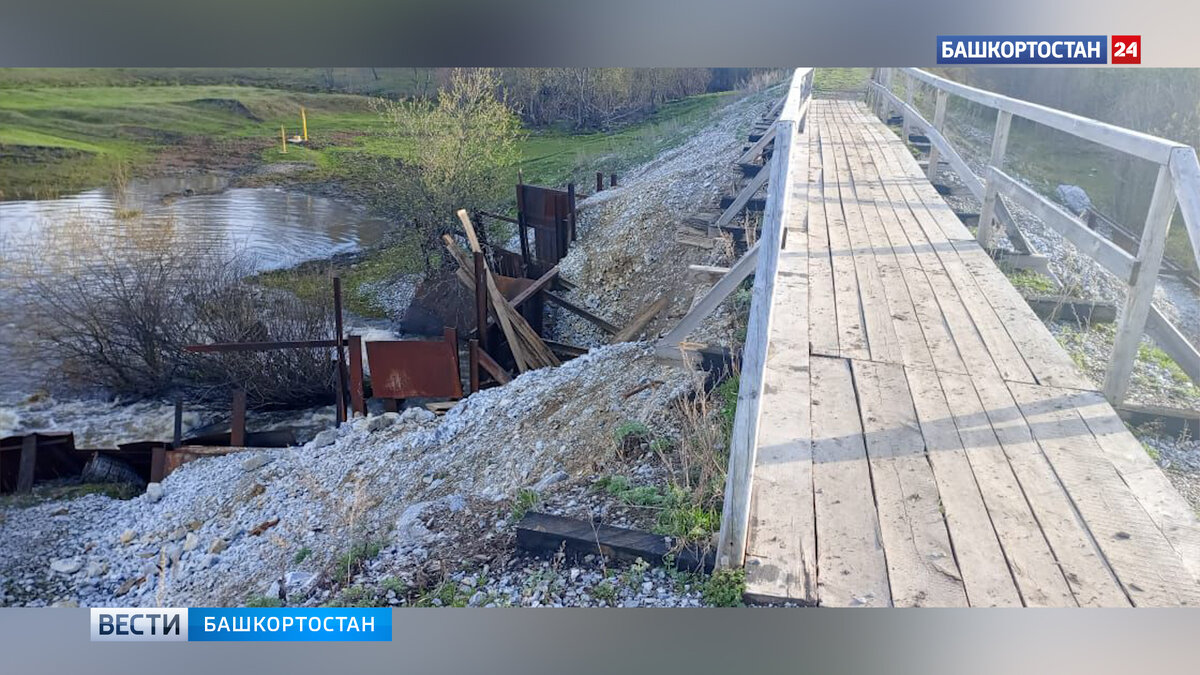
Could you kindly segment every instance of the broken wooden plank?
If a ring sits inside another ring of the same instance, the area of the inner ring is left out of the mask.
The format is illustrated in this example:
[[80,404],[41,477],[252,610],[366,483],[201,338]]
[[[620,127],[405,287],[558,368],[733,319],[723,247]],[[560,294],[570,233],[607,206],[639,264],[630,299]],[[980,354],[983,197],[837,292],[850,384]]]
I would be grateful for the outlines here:
[[555,304],[589,321],[611,335],[618,333],[620,329],[603,318],[580,306],[553,292],[546,291],[546,298]]
[[657,353],[661,358],[676,359],[681,357],[679,349],[680,342],[695,329],[704,319],[755,270],[759,247],[757,242],[730,268],[729,272],[710,288],[707,292],[671,330],[659,340]]
[[613,336],[612,342],[615,343],[631,341],[637,337],[657,315],[665,309],[669,303],[669,297],[662,296],[648,306],[631,321],[628,325]]

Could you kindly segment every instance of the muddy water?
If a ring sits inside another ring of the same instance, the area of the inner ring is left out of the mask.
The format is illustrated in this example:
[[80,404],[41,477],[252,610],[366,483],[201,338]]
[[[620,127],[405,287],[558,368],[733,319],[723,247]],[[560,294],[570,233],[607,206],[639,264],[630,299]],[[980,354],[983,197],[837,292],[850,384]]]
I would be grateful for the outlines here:
[[59,199],[0,202],[0,245],[11,247],[33,244],[62,222],[85,222],[91,227],[121,227],[123,219],[115,217],[119,211],[138,214],[144,220],[170,222],[191,240],[244,251],[254,259],[260,270],[274,269],[355,249],[378,242],[388,228],[387,221],[366,215],[362,209],[330,199],[272,188],[226,188],[226,180],[218,175],[133,181],[119,196],[106,187]]
[[[217,175],[132,181],[124,190],[97,189],[58,199],[0,202],[0,436],[32,429],[75,430],[90,447],[105,447],[117,442],[155,438],[170,434],[172,412],[168,403],[147,401],[129,405],[54,390],[52,363],[20,357],[31,352],[31,337],[19,311],[22,265],[13,261],[30,259],[26,252],[74,228],[90,228],[119,237],[130,221],[172,228],[175,236],[245,254],[260,272],[358,249],[378,242],[390,227],[386,221],[368,216],[362,208],[329,199],[272,188],[228,188],[226,179]],[[210,423],[219,411],[198,411],[185,417],[186,428]],[[326,417],[326,410],[301,413],[308,417]]]

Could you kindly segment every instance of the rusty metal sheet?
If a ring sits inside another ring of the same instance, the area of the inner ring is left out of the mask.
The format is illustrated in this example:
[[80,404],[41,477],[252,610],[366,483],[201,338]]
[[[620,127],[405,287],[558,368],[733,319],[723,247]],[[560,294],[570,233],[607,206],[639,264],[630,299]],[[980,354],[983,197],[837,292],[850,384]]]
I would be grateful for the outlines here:
[[554,266],[567,255],[574,217],[574,193],[531,185],[517,184],[517,198],[523,255],[530,256],[527,228],[534,229],[532,261],[535,273],[539,274]]
[[463,394],[459,368],[459,359],[454,330],[447,329],[444,340],[436,341],[370,341],[366,343],[367,358],[373,395],[380,398],[399,399],[415,397],[430,397],[461,398]]

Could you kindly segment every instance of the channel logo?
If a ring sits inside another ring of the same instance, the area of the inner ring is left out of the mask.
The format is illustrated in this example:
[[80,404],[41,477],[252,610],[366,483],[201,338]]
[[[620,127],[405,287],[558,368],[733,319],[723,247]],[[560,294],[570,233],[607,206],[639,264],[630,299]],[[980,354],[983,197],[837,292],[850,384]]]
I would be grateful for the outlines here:
[[994,65],[999,64],[1026,65],[1106,64],[1108,55],[1106,35],[1046,36],[985,36],[949,35],[937,37],[937,63],[948,65]]
[[158,642],[188,642],[188,609],[110,608],[90,608],[91,641],[131,642],[135,641]]
[[91,608],[90,636],[93,641],[139,642],[255,641],[388,641],[392,640],[391,610],[384,608],[170,608],[166,609],[128,608]]

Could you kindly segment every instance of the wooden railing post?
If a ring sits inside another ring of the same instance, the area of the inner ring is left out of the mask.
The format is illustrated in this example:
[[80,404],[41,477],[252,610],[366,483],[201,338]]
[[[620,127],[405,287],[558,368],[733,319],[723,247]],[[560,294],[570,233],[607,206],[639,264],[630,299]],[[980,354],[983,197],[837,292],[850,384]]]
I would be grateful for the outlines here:
[[1123,310],[1119,316],[1113,352],[1105,375],[1103,391],[1110,404],[1117,405],[1122,401],[1126,393],[1152,301],[1170,222],[1176,205],[1172,175],[1168,165],[1162,165],[1159,171],[1137,254],[1137,266],[1130,282]]
[[[942,133],[944,128],[946,112],[948,100],[948,93],[942,89],[937,89],[934,117],[932,123],[933,127],[937,132]],[[935,180],[938,163],[940,160],[938,146],[931,141],[928,161],[927,176],[931,182]]]
[[905,144],[909,144],[911,121],[907,109],[915,110],[914,103],[914,78],[906,72],[904,72],[905,92],[905,101],[908,107],[903,113],[903,140]]
[[[985,192],[979,222],[977,234],[977,240],[983,248],[988,249],[992,247],[997,197],[994,181],[989,171],[985,177]],[[1012,113],[1005,111],[998,111],[990,156],[989,165],[998,169],[1002,169],[1011,125]]]

